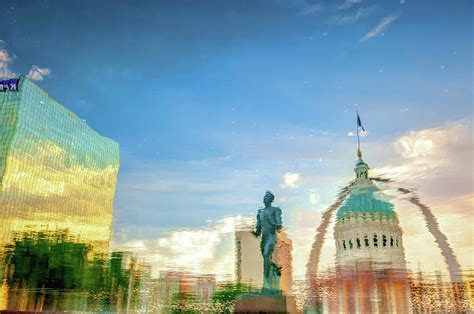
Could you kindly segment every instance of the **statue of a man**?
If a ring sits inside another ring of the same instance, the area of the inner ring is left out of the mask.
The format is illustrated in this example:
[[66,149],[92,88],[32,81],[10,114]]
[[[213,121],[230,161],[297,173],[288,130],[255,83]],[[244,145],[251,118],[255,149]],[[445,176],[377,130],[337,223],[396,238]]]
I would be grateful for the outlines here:
[[265,207],[258,210],[256,230],[253,235],[257,236],[262,235],[261,244],[261,252],[263,256],[263,264],[264,268],[263,275],[263,291],[279,291],[280,281],[280,267],[272,259],[272,254],[278,241],[277,233],[282,229],[282,213],[281,208],[270,206],[274,199],[274,195],[271,192],[267,191],[263,199]]

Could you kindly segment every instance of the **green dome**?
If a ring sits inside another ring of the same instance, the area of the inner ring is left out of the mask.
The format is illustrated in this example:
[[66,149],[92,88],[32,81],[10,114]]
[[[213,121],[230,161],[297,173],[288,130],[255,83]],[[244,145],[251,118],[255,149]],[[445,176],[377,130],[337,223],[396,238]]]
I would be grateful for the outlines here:
[[376,186],[368,186],[366,187],[352,189],[349,197],[339,209],[337,213],[337,219],[340,220],[345,218],[352,213],[362,213],[373,214],[378,213],[388,218],[392,218],[396,217],[393,204],[384,199],[383,195]]
[[354,169],[356,173],[356,179],[350,189],[350,195],[339,209],[337,213],[337,219],[340,220],[348,217],[352,213],[380,214],[382,217],[391,218],[395,218],[396,215],[393,204],[388,201],[378,187],[373,184],[368,177],[368,166],[360,157]]

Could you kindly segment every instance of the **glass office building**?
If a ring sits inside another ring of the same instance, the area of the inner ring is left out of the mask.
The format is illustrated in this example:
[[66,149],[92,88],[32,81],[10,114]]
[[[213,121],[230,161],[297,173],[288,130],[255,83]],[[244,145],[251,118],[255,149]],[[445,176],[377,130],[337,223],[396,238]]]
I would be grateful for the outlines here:
[[11,87],[5,81],[1,82],[0,97],[0,247],[3,248],[15,238],[27,233],[63,232],[73,239],[91,245],[96,252],[107,252],[111,233],[114,195],[119,164],[119,150],[118,143],[99,134],[89,127],[87,123],[53,99],[43,90],[27,78],[22,77],[18,80],[9,80]]

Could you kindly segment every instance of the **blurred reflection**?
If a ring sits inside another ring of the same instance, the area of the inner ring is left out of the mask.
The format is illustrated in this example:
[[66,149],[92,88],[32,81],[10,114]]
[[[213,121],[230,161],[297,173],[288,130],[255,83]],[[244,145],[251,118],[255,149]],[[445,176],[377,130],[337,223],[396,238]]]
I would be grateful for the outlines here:
[[134,267],[135,261],[120,252],[114,252],[109,256],[102,254],[94,254],[90,245],[73,241],[67,232],[42,232],[38,233],[23,233],[16,236],[12,245],[5,246],[2,258],[3,274],[2,283],[3,308],[14,309],[24,311],[63,311],[67,310],[94,311],[112,311],[137,307],[140,272],[139,268]]

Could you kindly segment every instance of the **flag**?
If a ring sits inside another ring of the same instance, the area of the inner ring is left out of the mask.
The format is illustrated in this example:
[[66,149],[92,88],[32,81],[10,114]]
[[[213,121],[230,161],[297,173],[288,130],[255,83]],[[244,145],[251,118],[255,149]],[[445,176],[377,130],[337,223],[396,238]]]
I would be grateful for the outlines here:
[[365,129],[362,124],[361,121],[359,114],[357,112],[357,126],[360,127],[365,133]]
[[1,80],[0,83],[0,92],[14,91],[18,91],[19,79],[8,79],[6,80]]

